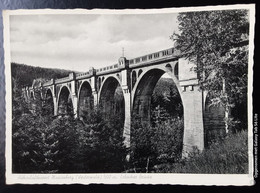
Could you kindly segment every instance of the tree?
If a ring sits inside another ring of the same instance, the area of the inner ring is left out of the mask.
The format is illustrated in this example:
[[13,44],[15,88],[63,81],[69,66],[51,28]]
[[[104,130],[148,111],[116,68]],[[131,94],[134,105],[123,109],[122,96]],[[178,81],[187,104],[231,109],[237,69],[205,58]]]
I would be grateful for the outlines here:
[[97,110],[95,110],[89,113],[85,113],[81,120],[85,126],[78,129],[79,136],[78,140],[80,144],[79,148],[81,152],[82,163],[84,163],[83,170],[86,172],[90,172],[94,173],[99,172],[109,172],[113,173],[118,172],[122,172],[124,169],[126,155],[126,148],[124,144],[123,129],[123,124],[120,116],[111,116],[110,115],[108,119],[104,119],[104,114]]
[[151,172],[154,166],[163,163],[170,162],[174,162],[178,161],[181,157],[182,148],[183,140],[183,119],[178,117],[170,118],[167,120],[156,123],[152,126],[148,124],[145,125],[141,123],[140,119],[132,120],[131,139],[131,145],[130,150],[131,156],[130,163],[133,167],[129,171],[133,170],[133,172]]
[[58,157],[59,150],[57,148],[57,140],[54,136],[54,131],[49,127],[49,123],[54,119],[48,114],[48,116],[44,115],[43,110],[44,108],[46,110],[48,107],[42,105],[42,101],[38,92],[35,93],[36,100],[25,100],[24,96],[19,87],[21,87],[17,80],[13,77],[12,82],[13,89],[12,96],[12,152],[13,172],[17,173],[22,172],[22,173],[31,172],[56,172],[55,163]]
[[[227,133],[230,127],[235,121],[232,117],[232,109],[234,113],[238,106],[244,109],[247,102],[247,76],[248,54],[248,43],[249,29],[248,10],[220,10],[222,11],[190,12],[181,13],[178,15],[179,27],[179,33],[174,33],[170,38],[176,42],[176,48],[180,50],[183,56],[194,62],[196,65],[200,86],[204,90],[209,92],[212,97],[211,100],[211,105],[224,105],[226,117],[225,121]],[[246,117],[234,117],[245,123],[247,122]]]
[[151,122],[153,126],[155,122],[156,123],[163,122],[169,119],[183,116],[183,110],[181,98],[179,94],[178,90],[174,83],[172,79],[168,78],[161,78],[156,85],[156,86],[153,92],[151,100]]

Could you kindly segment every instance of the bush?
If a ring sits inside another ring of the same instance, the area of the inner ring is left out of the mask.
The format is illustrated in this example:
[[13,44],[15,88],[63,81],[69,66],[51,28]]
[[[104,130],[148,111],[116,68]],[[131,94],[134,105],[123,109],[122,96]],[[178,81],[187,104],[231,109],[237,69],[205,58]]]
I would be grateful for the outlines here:
[[81,120],[84,124],[84,130],[79,127],[80,133],[79,139],[81,143],[80,147],[84,165],[84,172],[91,172],[95,173],[100,172],[120,172],[124,170],[126,154],[126,149],[124,145],[123,129],[123,125],[120,120],[120,117],[114,116],[110,116],[108,121],[103,119],[104,115],[98,111],[93,111]]
[[216,142],[209,147],[209,149],[205,149],[202,153],[195,151],[190,154],[188,158],[184,159],[177,163],[172,164],[168,164],[155,168],[155,172],[185,173],[199,173],[222,174],[241,174],[248,173],[248,135],[247,131],[243,131],[235,134],[231,134],[226,137],[224,141]]
[[35,172],[56,172],[51,170],[55,169],[52,167],[56,156],[58,152],[57,150],[56,141],[53,137],[53,132],[50,128],[46,123],[47,123],[45,118],[41,116],[37,116],[29,114],[23,114],[20,118],[13,123],[13,137],[12,141],[13,151],[12,150],[13,156],[13,172],[17,173],[18,172],[24,173]]
[[153,167],[154,165],[169,162],[176,162],[181,157],[183,136],[183,119],[177,118],[162,122],[154,126],[141,124],[141,121],[133,121],[132,125],[131,134],[131,163],[133,168],[135,172],[149,172],[149,169]]
[[29,173],[33,172],[52,173],[69,173],[74,172],[78,173],[83,172],[120,172],[124,170],[126,151],[123,142],[122,128],[117,125],[117,121],[106,122],[98,118],[103,117],[97,113],[91,115],[92,117],[87,123],[82,120],[75,119],[69,116],[58,117],[50,122],[41,116],[36,116],[28,114],[23,116],[19,119],[18,124],[13,125],[14,130],[13,135],[13,172],[18,173],[22,172]]

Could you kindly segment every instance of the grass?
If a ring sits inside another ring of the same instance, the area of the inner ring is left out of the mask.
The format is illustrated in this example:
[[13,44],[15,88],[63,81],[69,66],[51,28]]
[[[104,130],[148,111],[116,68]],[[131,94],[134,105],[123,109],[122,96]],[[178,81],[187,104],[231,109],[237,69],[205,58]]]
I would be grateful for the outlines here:
[[220,174],[243,174],[248,173],[248,138],[247,131],[241,131],[243,132],[228,135],[223,141],[219,141],[212,144],[209,148],[204,150],[202,153],[194,152],[190,154],[188,158],[181,160],[177,163],[160,165],[154,168],[154,172],[168,173],[197,173]]

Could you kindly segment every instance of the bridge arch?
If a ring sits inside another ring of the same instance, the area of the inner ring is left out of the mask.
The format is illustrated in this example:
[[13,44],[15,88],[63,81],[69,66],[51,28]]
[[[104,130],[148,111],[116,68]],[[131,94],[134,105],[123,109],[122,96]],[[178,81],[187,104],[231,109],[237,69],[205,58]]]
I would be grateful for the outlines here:
[[137,89],[141,81],[143,81],[143,78],[148,75],[146,74],[151,70],[159,72],[158,73],[157,75],[155,72],[154,77],[156,77],[158,78],[157,82],[159,80],[161,76],[165,73],[170,76],[178,90],[181,98],[183,101],[182,96],[182,92],[181,88],[179,84],[179,81],[176,75],[176,71],[175,71],[171,69],[176,69],[176,65],[178,65],[177,61],[172,63],[167,63],[163,65],[158,65],[153,67],[147,68],[145,68],[138,70],[138,76],[135,84],[132,89],[132,99],[131,103],[133,106],[134,98],[135,94],[136,96]]
[[46,114],[50,114],[54,115],[54,107],[55,109],[54,105],[55,103],[52,90],[49,88],[48,88],[45,93],[44,96],[45,108]]
[[150,123],[151,119],[151,105],[152,95],[157,83],[162,76],[165,73],[169,75],[173,81],[173,83],[176,87],[180,98],[180,102],[183,106],[181,90],[179,83],[175,75],[173,70],[176,64],[176,63],[169,63],[167,64],[158,66],[146,69],[144,67],[143,71],[138,78],[132,92],[133,93],[132,98],[132,113],[134,117],[136,115],[141,118],[142,122],[146,122]]
[[35,89],[33,92],[33,96],[34,100],[42,100],[42,98],[41,91],[39,89]]
[[72,95],[70,90],[68,86],[66,85],[65,85],[61,87],[58,94],[58,115],[60,115],[73,114],[74,110],[73,111],[73,106]]
[[81,83],[81,84],[78,91],[78,113],[79,117],[93,110],[94,106],[94,97],[92,93],[92,89],[90,83],[86,80]]
[[138,72],[138,77],[142,74],[143,70],[141,68]]
[[165,65],[166,69],[171,72],[172,72],[172,68],[171,63],[170,65],[169,63]]
[[121,85],[120,79],[116,76],[107,76],[109,77],[105,77],[104,81],[102,83],[99,93],[99,108],[106,114],[104,115],[108,117],[111,115],[119,115],[122,119],[123,122],[125,118],[125,101],[123,91]]

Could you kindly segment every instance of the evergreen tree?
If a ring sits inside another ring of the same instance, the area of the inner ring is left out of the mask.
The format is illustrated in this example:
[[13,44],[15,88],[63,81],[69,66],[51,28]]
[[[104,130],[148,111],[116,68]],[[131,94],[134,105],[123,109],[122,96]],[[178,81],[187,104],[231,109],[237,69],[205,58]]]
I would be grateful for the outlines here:
[[12,149],[13,157],[13,172],[56,172],[55,168],[53,164],[57,158],[58,149],[57,148],[57,140],[53,136],[54,131],[50,130],[49,124],[52,120],[52,116],[43,116],[42,112],[42,103],[41,99],[38,94],[35,94],[36,98],[35,100],[25,100],[25,99],[15,79],[14,78],[12,83],[13,87],[13,94],[12,98],[13,102],[12,115],[12,141],[13,151]]
[[183,119],[178,117],[176,118],[171,118],[166,121],[162,121],[152,126],[150,125],[145,125],[138,121],[132,121],[131,138],[131,160],[130,160],[132,171],[130,172],[150,172],[155,165],[168,162],[174,162],[178,161],[181,157],[182,148],[183,142]]
[[81,144],[82,148],[82,154],[85,155],[84,162],[84,170],[87,172],[120,172],[124,170],[126,154],[126,149],[124,143],[123,130],[123,126],[122,122],[119,117],[115,116],[110,116],[109,120],[105,120],[103,114],[97,110],[85,115],[88,115],[81,120],[84,124],[84,131],[82,131],[82,136],[79,138],[83,140]]

